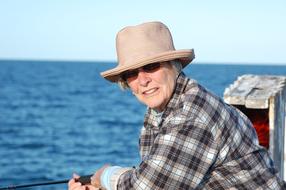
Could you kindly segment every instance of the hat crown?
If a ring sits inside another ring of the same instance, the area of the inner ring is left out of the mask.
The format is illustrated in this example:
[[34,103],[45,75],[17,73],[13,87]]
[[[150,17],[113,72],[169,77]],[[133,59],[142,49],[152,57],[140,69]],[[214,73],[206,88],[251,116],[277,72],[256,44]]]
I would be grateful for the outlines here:
[[141,60],[161,53],[175,50],[173,43],[173,39],[169,30],[163,23],[159,22],[149,22],[145,23],[135,26],[129,26],[124,28],[118,32],[116,39],[116,46],[118,62],[119,66],[131,66]]

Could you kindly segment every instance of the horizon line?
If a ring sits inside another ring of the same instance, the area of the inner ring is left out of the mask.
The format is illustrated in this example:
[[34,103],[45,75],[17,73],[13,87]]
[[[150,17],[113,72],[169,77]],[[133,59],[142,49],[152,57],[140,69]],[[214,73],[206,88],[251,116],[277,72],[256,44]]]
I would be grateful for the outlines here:
[[[117,61],[115,60],[99,60],[101,59],[96,60],[74,59],[35,59],[31,58],[27,59],[26,58],[22,59],[18,58],[0,58],[0,62],[8,61],[13,62],[72,62],[91,63],[100,63],[98,62],[105,63],[117,63]],[[212,61],[214,62],[206,61],[193,61],[193,64],[203,64],[222,65],[256,65],[275,66],[286,66],[286,61],[285,63],[281,63],[275,62],[277,63],[255,62],[240,62],[224,61],[218,62],[220,61]]]

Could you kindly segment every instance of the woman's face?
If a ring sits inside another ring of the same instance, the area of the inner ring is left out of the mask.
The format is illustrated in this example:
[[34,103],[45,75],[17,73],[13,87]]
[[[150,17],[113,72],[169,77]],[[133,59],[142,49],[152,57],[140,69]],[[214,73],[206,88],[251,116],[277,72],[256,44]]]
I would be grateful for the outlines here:
[[148,64],[146,70],[145,67],[138,69],[138,75],[135,75],[127,77],[126,80],[133,93],[137,98],[141,102],[151,108],[156,110],[160,112],[164,110],[165,107],[172,95],[174,89],[177,72],[176,71],[169,62],[165,62],[161,63],[156,63],[160,65],[155,66],[148,68]]

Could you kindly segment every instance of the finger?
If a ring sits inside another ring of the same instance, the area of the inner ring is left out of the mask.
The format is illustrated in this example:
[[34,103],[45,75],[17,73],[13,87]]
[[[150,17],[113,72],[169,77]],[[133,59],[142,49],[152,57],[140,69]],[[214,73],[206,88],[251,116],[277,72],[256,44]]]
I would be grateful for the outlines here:
[[[73,179],[69,180],[68,185],[68,189],[71,190],[85,190],[85,189],[80,182],[76,182],[76,178],[71,178]],[[77,177],[76,175],[75,177]]]
[[77,174],[73,174],[73,178],[69,180],[68,184],[69,186],[75,183],[76,183],[76,179],[80,178],[79,177]]
[[78,175],[79,174],[74,173],[73,174],[73,178],[77,179],[81,177]]
[[79,183],[74,183],[70,185],[69,186],[69,190],[83,189],[84,189],[83,186]]
[[73,178],[69,180],[68,185],[69,186],[74,185],[72,184],[76,183],[75,179]]
[[68,190],[85,190],[85,187],[82,186],[77,184],[78,185],[69,186]]

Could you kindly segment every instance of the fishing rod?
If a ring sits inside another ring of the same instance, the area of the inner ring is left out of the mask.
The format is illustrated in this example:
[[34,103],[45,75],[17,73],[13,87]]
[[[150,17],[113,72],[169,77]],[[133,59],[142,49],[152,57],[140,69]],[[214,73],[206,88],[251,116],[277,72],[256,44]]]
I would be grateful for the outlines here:
[[[49,182],[35,183],[31,184],[19,185],[13,186],[15,185],[11,185],[7,187],[4,187],[0,188],[0,190],[13,190],[15,189],[24,188],[38,186],[52,185],[57,184],[68,183],[69,179],[67,179],[65,180],[53,181]],[[83,184],[83,185],[88,184],[90,184],[91,180],[92,179],[90,179],[92,175],[85,175],[87,176],[82,176],[74,181],[79,182]]]

